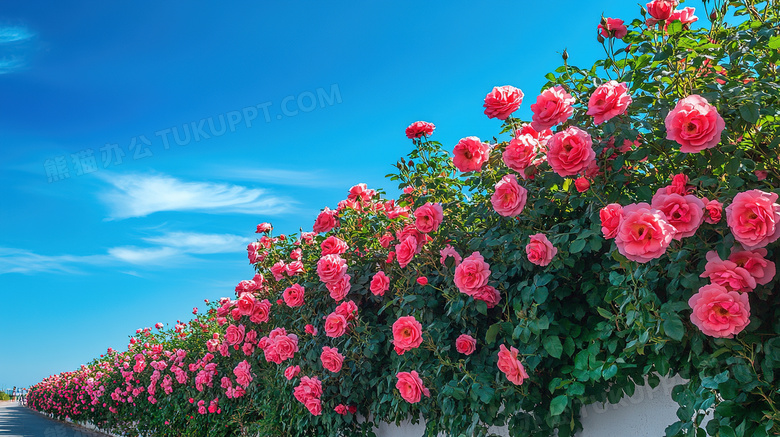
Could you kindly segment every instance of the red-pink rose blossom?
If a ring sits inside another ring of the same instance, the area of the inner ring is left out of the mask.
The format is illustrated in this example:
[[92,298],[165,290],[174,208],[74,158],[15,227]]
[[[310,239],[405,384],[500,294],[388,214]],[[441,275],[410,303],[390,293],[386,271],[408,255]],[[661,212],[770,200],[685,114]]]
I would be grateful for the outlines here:
[[421,121],[417,121],[408,126],[405,131],[407,138],[412,139],[417,139],[423,136],[430,136],[433,132],[436,126],[432,123]]
[[423,276],[416,278],[416,282],[420,285],[424,285],[423,286],[428,284],[428,280],[427,277]]
[[323,346],[322,351],[320,358],[322,364],[324,368],[334,373],[340,372],[345,357],[341,354],[339,352],[337,348],[332,348],[327,346]]
[[502,176],[504,177],[495,185],[495,190],[491,198],[491,202],[495,211],[499,214],[506,217],[513,217],[519,215],[524,208],[527,201],[527,190],[518,184],[516,176],[512,174]]
[[447,244],[444,248],[440,250],[440,257],[441,255],[440,261],[442,265],[446,265],[445,262],[447,257],[453,257],[455,266],[459,265],[462,261],[462,257],[458,253],[451,245]]
[[456,267],[454,277],[454,281],[460,292],[473,296],[479,289],[487,284],[491,273],[489,264],[485,262],[483,256],[478,252],[474,252]]
[[283,277],[283,275],[286,271],[286,265],[284,261],[280,260],[271,267],[271,272],[274,277],[275,281],[280,281]]
[[265,223],[258,224],[257,227],[256,233],[266,233],[270,232],[273,228],[273,227],[270,223],[264,222]]
[[687,7],[682,9],[675,9],[669,18],[669,21],[673,21],[677,20],[681,22],[684,26],[688,27],[699,19],[694,15],[695,11],[695,7]]
[[351,277],[349,274],[345,274],[339,279],[334,282],[326,283],[326,287],[329,291],[330,296],[337,302],[339,302],[345,298],[349,292],[351,288],[351,282],[350,284]]
[[494,87],[492,91],[485,96],[484,105],[484,113],[490,118],[497,118],[501,120],[505,120],[514,112],[518,109],[522,102],[524,96],[522,91],[512,86],[507,85]]
[[245,360],[244,360],[234,368],[233,372],[236,377],[236,383],[246,388],[253,379],[251,371],[251,365]]
[[483,164],[488,160],[490,152],[490,146],[486,143],[481,142],[479,138],[473,136],[460,139],[453,151],[454,156],[453,161],[454,165],[462,172],[481,171]]
[[284,374],[284,375],[287,380],[291,380],[299,374],[301,370],[300,366],[296,365],[297,366],[290,366],[285,369]]
[[429,202],[414,211],[415,220],[415,226],[420,232],[427,233],[435,232],[443,221],[443,211],[441,203],[431,203]]
[[343,415],[345,415],[349,412],[348,411],[347,407],[343,404],[340,404],[335,407],[334,406],[334,411],[338,414]]
[[526,170],[529,166],[533,165],[536,160],[538,155],[543,152],[543,147],[539,140],[530,134],[521,134],[511,139],[502,154],[502,158],[506,166],[524,176]]
[[698,198],[692,195],[688,195],[682,196],[678,194],[657,194],[653,197],[651,207],[664,213],[667,221],[674,227],[676,231],[673,238],[677,240],[694,235],[699,226],[704,222],[704,203]]
[[486,286],[481,287],[472,295],[474,299],[485,302],[488,309],[493,308],[501,301],[501,294],[496,288],[489,285],[484,285]]
[[299,284],[295,284],[290,287],[286,288],[283,293],[283,298],[286,304],[290,307],[298,307],[304,305],[304,295],[305,291],[304,287]]
[[408,236],[399,244],[395,246],[395,251],[400,267],[406,267],[411,261],[418,250],[417,239],[413,236]]
[[594,117],[594,123],[598,125],[616,116],[624,114],[631,103],[632,99],[626,83],[618,83],[617,81],[611,80],[598,87],[591,95],[588,104],[588,109],[587,114]]
[[622,206],[616,203],[612,203],[602,208],[599,213],[601,224],[601,229],[603,234],[606,239],[610,239],[616,236],[622,217]]
[[620,19],[610,18],[605,18],[602,23],[599,24],[597,28],[601,36],[605,38],[616,38],[620,39],[624,38],[627,34],[628,30],[626,26],[624,25],[624,21]]
[[653,0],[646,4],[646,8],[648,13],[656,20],[666,20],[670,18],[674,10],[678,3],[678,0]]
[[741,251],[732,249],[732,252],[728,259],[732,262],[748,271],[755,280],[758,285],[767,285],[774,277],[776,273],[776,266],[774,262],[766,259],[767,251],[765,248],[750,250],[743,250]]
[[383,271],[378,271],[372,278],[370,285],[370,291],[375,295],[379,296],[383,296],[385,292],[389,289],[389,279]]
[[721,260],[716,251],[709,251],[706,255],[707,261],[704,272],[699,276],[709,278],[711,283],[720,285],[729,290],[744,292],[751,291],[756,288],[756,283],[755,279],[749,272],[732,261],[728,260]]
[[726,209],[727,223],[736,241],[742,244],[747,249],[761,248],[777,240],[780,236],[780,204],[777,203],[778,195],[774,193],[754,189],[737,194],[730,205]]
[[688,304],[692,308],[691,321],[706,335],[718,338],[732,338],[743,330],[750,322],[750,307],[748,295],[734,291],[729,291],[721,285],[710,284],[702,287],[689,299]]
[[317,264],[317,272],[321,281],[325,283],[332,283],[338,281],[346,274],[347,268],[347,262],[338,255],[331,254],[321,257]]
[[585,177],[578,177],[575,181],[574,185],[575,185],[576,190],[581,193],[586,191],[589,190],[591,185],[589,180]]
[[455,340],[456,348],[457,352],[467,355],[471,355],[476,349],[476,340],[471,336],[467,334],[462,334]]
[[541,233],[538,233],[530,236],[530,241],[526,246],[526,251],[529,261],[534,264],[541,266],[545,266],[549,265],[552,259],[557,253],[557,248],[555,248],[545,235]]
[[345,253],[349,248],[346,242],[335,236],[331,235],[324,240],[321,244],[321,248],[322,250],[321,255],[335,254],[337,255]]
[[615,242],[620,253],[630,260],[644,263],[663,255],[673,238],[676,230],[666,219],[664,214],[645,203],[626,205],[622,210],[623,217],[618,228],[615,238]]
[[326,318],[325,324],[324,326],[325,332],[328,337],[336,338],[341,336],[345,334],[347,327],[347,321],[345,317],[341,315],[334,313],[330,313]]
[[310,324],[306,324],[305,327],[305,331],[306,333],[311,335],[316,336],[318,332],[317,328]]
[[722,217],[722,211],[723,205],[717,200],[709,200],[709,202],[706,198],[702,199],[705,204],[705,222],[710,224],[714,224],[719,223]]
[[398,372],[396,376],[398,380],[396,384],[396,387],[399,391],[403,399],[410,403],[419,403],[423,394],[427,397],[430,397],[430,391],[425,387],[423,382],[416,371],[411,372]]
[[331,210],[326,206],[323,211],[319,214],[313,226],[313,232],[318,233],[327,232],[340,224],[337,217],[337,212]]
[[260,302],[256,302],[252,315],[250,316],[250,320],[254,323],[261,323],[269,321],[270,311],[272,305],[268,299],[264,299],[264,300]]
[[236,325],[229,325],[226,331],[225,338],[228,342],[228,343],[232,345],[237,344],[243,341],[245,332],[245,328],[244,325],[234,326]]
[[535,130],[539,132],[552,127],[567,120],[573,113],[573,106],[575,99],[561,86],[555,86],[545,90],[537,97],[537,101],[530,107],[533,113],[531,126]]
[[254,309],[254,306],[256,302],[255,296],[249,292],[243,292],[236,303],[241,315],[251,315]]
[[512,347],[508,350],[503,343],[498,354],[498,369],[503,372],[510,381],[516,385],[520,385],[529,377],[520,361],[517,357],[519,352],[516,348]]
[[335,313],[343,316],[348,322],[354,320],[355,320],[358,308],[356,304],[352,301],[345,301],[336,307]]
[[667,139],[675,141],[681,145],[680,151],[684,153],[696,153],[716,146],[721,141],[721,134],[725,127],[725,122],[715,107],[709,104],[703,97],[696,95],[691,95],[679,101],[674,109],[670,111],[665,120],[665,124],[667,131]]
[[595,163],[596,155],[592,147],[592,140],[590,135],[585,131],[577,127],[571,126],[564,130],[553,135],[548,142],[547,160],[554,172],[563,177],[576,175]]
[[392,326],[394,350],[400,355],[402,355],[407,351],[419,347],[423,340],[422,335],[422,325],[412,316],[404,316],[395,321]]

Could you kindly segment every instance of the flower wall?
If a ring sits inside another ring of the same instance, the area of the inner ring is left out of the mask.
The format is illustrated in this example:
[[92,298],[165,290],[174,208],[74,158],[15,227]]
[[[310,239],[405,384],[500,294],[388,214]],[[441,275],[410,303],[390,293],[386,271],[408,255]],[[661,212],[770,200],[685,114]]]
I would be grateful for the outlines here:
[[[779,113],[777,4],[773,1],[706,1],[700,11],[669,0],[653,0],[634,21],[604,17],[593,29],[607,56],[587,69],[565,63],[546,77],[549,82],[530,105],[531,121],[513,117],[527,96],[516,86],[497,86],[484,97],[484,112],[510,140],[495,143],[468,135],[449,147],[436,142],[434,124],[416,121],[405,130],[414,148],[389,177],[404,191],[397,200],[359,183],[335,209],[324,208],[308,233],[276,236],[270,223],[257,225],[258,240],[247,248],[255,276],[239,283],[233,296],[211,303],[190,322],[138,330],[125,352],[111,351],[74,372],[51,376],[31,389],[28,404],[41,411],[133,435],[372,435],[374,423],[425,417],[427,434],[486,435],[489,425],[508,425],[511,435],[569,436],[581,429],[578,414],[583,403],[617,401],[649,376],[650,385],[658,384],[658,375],[679,374],[691,381],[674,389],[680,421],[667,428],[667,435],[763,436],[780,433],[780,396],[774,379],[780,360],[776,265],[780,223]],[[714,417],[701,429],[705,412]]]

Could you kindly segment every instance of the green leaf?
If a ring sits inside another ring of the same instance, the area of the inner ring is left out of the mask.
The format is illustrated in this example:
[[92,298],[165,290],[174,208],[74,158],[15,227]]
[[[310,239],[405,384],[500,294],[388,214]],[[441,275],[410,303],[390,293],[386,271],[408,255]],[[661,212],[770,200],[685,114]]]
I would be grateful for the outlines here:
[[598,307],[597,310],[598,313],[603,317],[607,319],[612,319],[613,315],[612,313],[605,309],[600,307]]
[[491,345],[496,342],[495,341],[498,334],[500,330],[500,323],[496,323],[496,324],[491,325],[486,334],[486,342]]
[[780,49],[780,36],[774,36],[769,39],[769,41],[767,45],[770,49]]
[[571,244],[570,249],[570,253],[577,253],[581,252],[584,248],[587,242],[585,239],[577,239]]
[[617,365],[613,364],[607,368],[603,370],[602,374],[605,380],[609,379],[613,377],[617,374],[618,369]]
[[557,416],[563,413],[566,408],[568,404],[568,397],[565,395],[561,395],[556,397],[551,401],[550,406],[550,412],[551,416]]
[[477,300],[475,305],[478,312],[483,315],[487,315],[487,305],[485,301],[479,300]]
[[560,358],[562,354],[563,350],[563,346],[559,337],[551,335],[547,337],[543,340],[543,347],[552,357],[556,358]]
[[759,118],[759,108],[757,104],[753,101],[749,101],[739,107],[740,114],[744,120],[752,124],[756,124]]
[[666,319],[663,323],[664,330],[669,337],[677,341],[681,341],[685,333],[685,329],[683,324],[679,316],[675,313],[666,313]]

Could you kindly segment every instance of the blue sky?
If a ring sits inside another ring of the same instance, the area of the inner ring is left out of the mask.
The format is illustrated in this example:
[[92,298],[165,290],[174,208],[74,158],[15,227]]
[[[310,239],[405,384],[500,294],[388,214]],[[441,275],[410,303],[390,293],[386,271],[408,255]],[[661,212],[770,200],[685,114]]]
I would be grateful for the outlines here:
[[560,52],[567,47],[570,63],[587,66],[604,53],[594,36],[601,15],[632,20],[639,12],[636,3],[603,1],[511,2],[365,2],[357,5],[296,2],[266,6],[260,2],[138,1],[123,5],[94,1],[13,1],[5,1],[0,16],[0,321],[0,387],[30,385],[50,374],[72,369],[111,348],[124,349],[135,328],[190,319],[192,307],[204,307],[203,300],[232,295],[235,284],[254,275],[244,251],[258,222],[271,221],[278,234],[309,230],[320,208],[335,205],[352,185],[363,182],[396,195],[395,185],[384,178],[395,161],[411,149],[403,129],[417,119],[436,123],[435,138],[451,148],[462,136],[494,137],[501,123],[482,114],[483,97],[496,85],[515,85],[527,94],[518,115],[527,120],[546,73],[561,64]]

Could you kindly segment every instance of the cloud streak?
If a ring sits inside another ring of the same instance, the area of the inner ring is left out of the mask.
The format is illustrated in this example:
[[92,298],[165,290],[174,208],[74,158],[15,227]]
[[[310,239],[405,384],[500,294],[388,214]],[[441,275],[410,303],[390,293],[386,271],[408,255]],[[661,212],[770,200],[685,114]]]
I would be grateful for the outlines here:
[[221,214],[230,213],[260,215],[278,215],[291,211],[292,200],[284,197],[272,195],[266,190],[222,183],[202,182],[189,182],[165,175],[127,174],[129,175],[103,174],[99,176],[113,187],[100,194],[100,199],[109,207],[111,219],[122,219],[134,217],[143,217],[157,212],[168,211],[188,211]]

